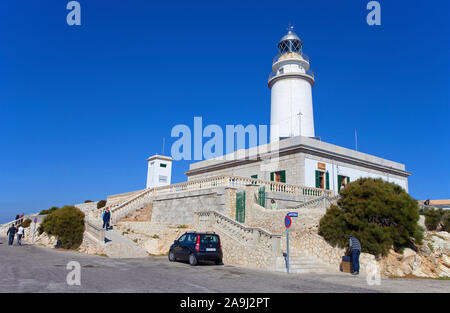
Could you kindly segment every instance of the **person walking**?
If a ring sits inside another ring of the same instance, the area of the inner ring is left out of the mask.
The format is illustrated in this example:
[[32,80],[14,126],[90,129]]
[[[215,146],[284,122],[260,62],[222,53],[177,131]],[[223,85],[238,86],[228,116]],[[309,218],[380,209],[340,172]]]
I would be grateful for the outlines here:
[[18,213],[15,218],[15,225],[19,224],[18,223],[18,219],[19,221],[20,216]]
[[13,245],[15,235],[17,231],[17,229],[14,224],[11,224],[11,226],[8,230],[7,233],[7,237],[9,234],[9,238],[8,245]]
[[102,216],[103,218],[103,227],[101,228],[105,228],[107,231],[109,228],[110,221],[111,217],[111,214],[108,207],[107,209],[106,207],[106,209],[103,214]]
[[361,249],[361,245],[358,239],[354,237],[354,236],[350,234],[349,237],[349,248],[351,252],[351,254],[353,269],[352,275],[358,275],[360,267],[359,262],[359,258]]
[[24,228],[21,224],[18,228],[17,235],[17,245],[21,246],[21,240],[24,236]]

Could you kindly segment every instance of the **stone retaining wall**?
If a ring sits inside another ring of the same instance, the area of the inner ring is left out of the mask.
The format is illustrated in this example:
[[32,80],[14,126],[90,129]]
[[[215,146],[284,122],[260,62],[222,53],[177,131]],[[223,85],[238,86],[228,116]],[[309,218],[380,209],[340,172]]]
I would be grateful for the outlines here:
[[232,197],[233,193],[233,188],[217,187],[219,188],[213,188],[201,190],[183,192],[171,194],[156,196],[153,202],[153,205],[151,221],[156,223],[177,224],[184,224],[189,225],[194,223],[194,213],[198,211],[207,210],[214,210],[224,214],[230,214],[233,210],[233,201]]

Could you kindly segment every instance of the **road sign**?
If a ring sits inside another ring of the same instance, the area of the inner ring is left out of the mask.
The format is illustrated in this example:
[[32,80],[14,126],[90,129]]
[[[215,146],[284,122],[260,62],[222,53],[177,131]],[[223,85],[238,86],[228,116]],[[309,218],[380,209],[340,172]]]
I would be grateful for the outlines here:
[[287,216],[292,217],[298,217],[298,212],[291,212],[287,213]]
[[36,216],[34,219],[34,223],[37,223],[38,219]]
[[286,217],[285,215],[285,224],[286,228],[289,228],[291,226],[292,222],[291,217],[287,215]]

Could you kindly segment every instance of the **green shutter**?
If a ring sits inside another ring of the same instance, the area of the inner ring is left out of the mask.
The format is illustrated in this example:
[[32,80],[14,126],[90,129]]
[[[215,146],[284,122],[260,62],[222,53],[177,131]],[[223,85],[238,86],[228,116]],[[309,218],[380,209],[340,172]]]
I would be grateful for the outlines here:
[[252,175],[251,178],[256,179],[258,179],[258,175]]
[[329,176],[329,172],[326,172],[326,189],[329,190],[330,188],[330,184],[329,179],[330,181]]
[[338,175],[338,193],[340,191],[342,182],[342,176],[340,175]]
[[320,188],[320,171],[317,171],[316,169],[315,174],[316,188]]
[[347,177],[347,183],[350,183],[350,179],[351,178]]
[[286,171],[284,170],[282,171],[280,171],[280,178],[282,183],[286,183]]
[[236,193],[236,221],[243,223],[245,222],[245,191],[241,192]]
[[258,202],[260,206],[265,207],[265,186],[263,186],[259,188],[258,193]]
[[271,172],[270,175],[270,181],[274,181],[274,172]]

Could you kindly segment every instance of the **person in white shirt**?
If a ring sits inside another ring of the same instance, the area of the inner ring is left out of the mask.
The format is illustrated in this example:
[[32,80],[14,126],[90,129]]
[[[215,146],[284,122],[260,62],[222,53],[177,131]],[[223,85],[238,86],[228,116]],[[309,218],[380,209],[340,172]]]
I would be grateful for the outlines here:
[[21,224],[18,229],[17,235],[18,235],[17,239],[17,243],[20,247],[21,243],[21,240],[24,235],[24,228]]

